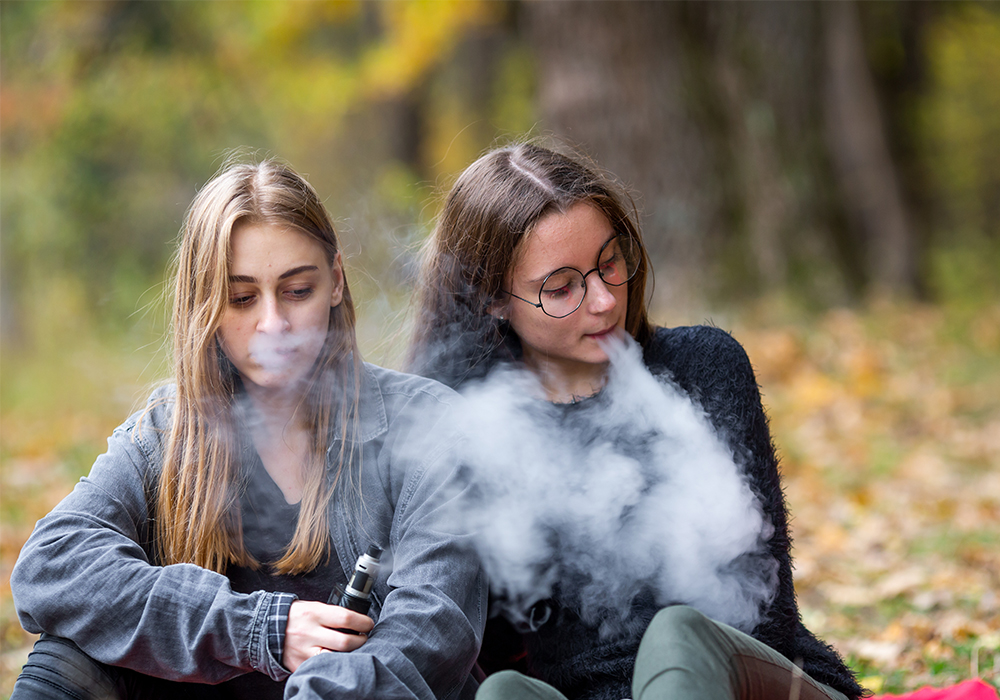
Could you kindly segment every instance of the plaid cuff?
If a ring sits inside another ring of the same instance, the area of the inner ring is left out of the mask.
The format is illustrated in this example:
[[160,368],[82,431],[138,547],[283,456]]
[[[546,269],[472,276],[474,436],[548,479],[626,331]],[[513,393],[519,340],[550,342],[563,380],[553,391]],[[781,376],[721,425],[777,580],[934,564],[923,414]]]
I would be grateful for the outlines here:
[[268,612],[267,627],[267,649],[273,660],[282,666],[285,634],[290,606],[297,598],[295,594],[278,592],[273,595]]

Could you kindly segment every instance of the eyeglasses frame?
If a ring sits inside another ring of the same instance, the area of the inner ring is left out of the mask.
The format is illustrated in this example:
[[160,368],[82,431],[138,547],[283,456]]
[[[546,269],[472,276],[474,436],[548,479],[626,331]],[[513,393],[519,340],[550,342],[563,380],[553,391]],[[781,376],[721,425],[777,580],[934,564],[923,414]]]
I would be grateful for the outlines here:
[[[628,283],[635,277],[639,268],[638,264],[626,280],[618,284],[614,284],[606,281],[600,271],[600,261],[604,251],[608,245],[619,238],[627,238],[631,241],[632,237],[626,233],[618,232],[611,237],[602,245],[598,255],[598,266],[585,273],[574,267],[568,266],[561,267],[549,273],[543,280],[538,295],[538,304],[501,288],[501,292],[541,310],[547,316],[558,319],[566,318],[581,307],[587,293],[587,277],[592,273],[597,272],[602,281],[608,286],[619,287]],[[541,301],[541,297],[548,279],[563,270],[571,270],[582,275],[584,292],[575,308],[560,316],[556,316],[546,311]]]

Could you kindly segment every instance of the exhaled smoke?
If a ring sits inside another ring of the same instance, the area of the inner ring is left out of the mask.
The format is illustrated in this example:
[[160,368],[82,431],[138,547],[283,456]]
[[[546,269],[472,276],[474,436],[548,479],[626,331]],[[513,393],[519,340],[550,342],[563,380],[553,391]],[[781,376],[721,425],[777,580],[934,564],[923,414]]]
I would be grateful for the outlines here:
[[583,619],[612,633],[627,616],[636,596],[652,594],[658,604],[687,603],[715,619],[749,632],[758,621],[761,609],[774,595],[777,565],[765,550],[773,531],[732,454],[712,428],[704,413],[669,383],[654,378],[642,363],[638,346],[631,340],[616,339],[607,345],[611,363],[608,384],[598,396],[570,406],[553,405],[539,398],[541,392],[530,372],[504,368],[467,390],[458,425],[464,436],[462,457],[475,484],[472,496],[460,502],[461,527],[472,529],[493,589],[510,617],[525,616],[533,603],[555,595],[576,609]]
[[319,352],[325,339],[325,332],[318,330],[305,330],[296,332],[253,335],[248,343],[248,351],[253,362],[262,369],[269,372],[282,373],[298,365],[310,366]]

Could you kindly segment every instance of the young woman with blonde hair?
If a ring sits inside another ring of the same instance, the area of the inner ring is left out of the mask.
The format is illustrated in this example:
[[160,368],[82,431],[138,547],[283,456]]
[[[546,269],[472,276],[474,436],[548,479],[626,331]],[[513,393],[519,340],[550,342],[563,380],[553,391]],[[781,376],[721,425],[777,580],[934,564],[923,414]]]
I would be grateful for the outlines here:
[[[162,697],[251,698],[282,697],[286,687],[296,697],[466,697],[475,691],[470,675],[481,637],[485,589],[478,563],[461,545],[461,538],[435,527],[436,510],[455,492],[445,487],[455,466],[447,426],[452,392],[435,382],[362,363],[355,339],[355,314],[335,230],[314,189],[285,163],[267,160],[227,166],[199,192],[187,215],[176,259],[173,317],[174,384],[155,391],[146,406],[117,429],[90,474],[36,527],[10,576],[15,604],[24,629],[42,635],[15,685],[13,698],[145,698]],[[370,616],[330,603],[370,544],[387,549],[383,569],[372,587]]]
[[[794,595],[787,516],[777,463],[754,374],[745,352],[729,334],[711,327],[654,328],[648,320],[644,297],[649,264],[631,198],[612,178],[581,158],[527,142],[491,150],[467,168],[452,187],[429,244],[418,291],[410,369],[460,388],[501,368],[519,368],[533,374],[541,395],[523,424],[549,419],[545,447],[560,433],[561,445],[533,460],[518,452],[529,469],[552,469],[551,455],[566,445],[572,454],[613,454],[642,467],[654,435],[634,435],[608,421],[609,340],[638,344],[647,370],[698,408],[721,438],[767,526],[761,529],[761,550],[727,568],[726,575],[762,588],[751,618],[757,622],[742,631],[711,618],[692,603],[664,597],[648,582],[633,588],[627,616],[612,635],[582,607],[575,586],[599,586],[591,570],[567,569],[573,563],[554,559],[538,570],[550,599],[523,601],[530,609],[513,610],[512,624],[497,616],[488,623],[480,664],[491,674],[478,692],[480,700],[531,698],[606,700],[678,698],[844,700],[864,693],[838,655],[803,626]],[[560,514],[573,489],[549,482],[551,512]],[[623,463],[612,459],[582,464],[571,458],[567,474]],[[600,557],[586,536],[583,548],[566,555],[596,562]],[[564,537],[552,524],[557,516],[540,515],[546,540]],[[677,466],[700,479],[698,457]],[[646,480],[637,494],[674,486]],[[689,519],[712,504],[684,504]],[[597,513],[580,518],[580,528],[587,531]],[[507,590],[492,590],[509,607]],[[618,531],[630,526],[626,507]],[[617,477],[605,473],[599,484],[612,484]],[[542,497],[533,497],[532,507],[543,510]],[[504,457],[490,454],[488,467]]]

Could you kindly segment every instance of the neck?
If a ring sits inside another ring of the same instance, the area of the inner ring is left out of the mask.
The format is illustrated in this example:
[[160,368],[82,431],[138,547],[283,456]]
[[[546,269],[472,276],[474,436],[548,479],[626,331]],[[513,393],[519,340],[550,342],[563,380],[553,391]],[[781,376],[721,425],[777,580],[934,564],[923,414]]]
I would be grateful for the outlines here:
[[248,390],[254,413],[251,439],[265,469],[282,492],[287,503],[297,503],[301,501],[311,454],[313,433],[304,422],[303,394],[299,392],[293,394],[265,392]]
[[265,435],[271,436],[292,430],[306,428],[301,423],[302,419],[304,395],[301,391],[266,391],[259,388],[247,386],[247,390],[255,415],[255,422]]
[[526,356],[525,363],[538,378],[548,401],[555,403],[570,403],[596,394],[603,388],[607,377],[607,363],[597,364],[581,364],[569,367],[561,363],[558,366],[541,358],[533,358],[529,360]]

